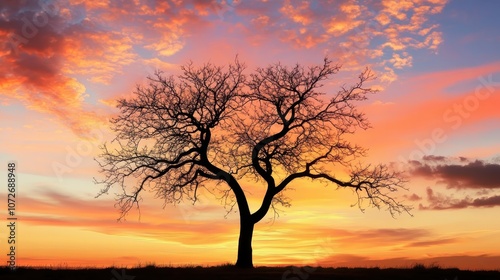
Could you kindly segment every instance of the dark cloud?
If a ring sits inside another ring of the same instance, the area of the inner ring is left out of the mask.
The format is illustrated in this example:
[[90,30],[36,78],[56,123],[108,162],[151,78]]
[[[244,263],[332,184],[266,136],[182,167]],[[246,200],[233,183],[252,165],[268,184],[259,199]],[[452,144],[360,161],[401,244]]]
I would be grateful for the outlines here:
[[421,161],[410,161],[410,172],[414,175],[430,179],[434,179],[441,183],[446,184],[448,188],[463,189],[500,189],[500,164],[496,163],[488,163],[481,160],[469,161],[462,157],[458,159],[458,162],[448,158],[433,156],[427,156]]
[[430,204],[426,206],[422,204],[419,205],[419,209],[424,210],[437,210],[458,209],[462,209],[470,207],[491,207],[500,206],[500,196],[496,195],[487,197],[473,198],[468,196],[464,198],[458,199],[439,193],[434,192],[429,186],[426,191],[427,191],[427,200]]
[[470,160],[468,158],[464,157],[459,157],[460,162],[467,162]]
[[442,156],[429,155],[425,155],[423,158],[424,161],[430,161],[435,162],[442,161],[446,161],[446,157]]
[[[432,155],[428,155],[419,160],[413,160],[409,162],[409,171],[412,175],[436,181],[436,186],[444,185],[448,188],[462,191],[463,193],[457,194],[458,198],[451,195],[436,192],[434,187],[427,187],[426,192],[426,196],[427,204],[420,203],[419,209],[424,210],[433,210],[462,209],[472,207],[479,208],[500,206],[500,196],[497,191],[500,189],[500,164],[495,161],[487,162],[483,160],[474,159],[470,159],[463,157],[448,157]],[[418,200],[418,196],[406,197],[413,201]]]

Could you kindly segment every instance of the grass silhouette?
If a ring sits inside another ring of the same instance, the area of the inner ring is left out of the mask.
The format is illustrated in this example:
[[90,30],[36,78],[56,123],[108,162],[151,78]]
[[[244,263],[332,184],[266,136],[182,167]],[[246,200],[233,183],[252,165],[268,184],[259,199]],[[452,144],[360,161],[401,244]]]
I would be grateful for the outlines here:
[[390,279],[427,280],[431,279],[442,280],[500,280],[500,270],[480,271],[461,270],[454,268],[441,268],[435,265],[427,266],[418,263],[409,268],[353,268],[341,267],[333,268],[311,267],[257,267],[253,269],[239,269],[229,264],[209,267],[193,266],[174,267],[170,266],[163,267],[148,263],[146,266],[127,268],[112,267],[108,268],[54,268],[20,267],[13,271],[6,267],[0,268],[0,279],[5,280],[18,279],[41,280],[64,280],[68,279],[75,280],[123,280],[160,279],[165,280],[184,279],[188,280],[193,279],[210,279],[231,280],[235,279],[248,280],[253,279],[272,280],[308,280],[335,279],[339,280],[348,279],[366,279],[375,280]]

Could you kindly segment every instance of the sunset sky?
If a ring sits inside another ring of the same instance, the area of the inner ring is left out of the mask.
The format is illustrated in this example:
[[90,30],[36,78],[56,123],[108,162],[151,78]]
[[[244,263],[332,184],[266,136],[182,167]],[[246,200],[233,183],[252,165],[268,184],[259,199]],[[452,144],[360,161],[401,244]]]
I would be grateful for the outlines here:
[[[398,267],[421,263],[469,269],[500,269],[500,69],[500,1],[435,0],[325,1],[264,0],[214,1],[192,0],[186,1],[120,0],[96,1],[74,0],[1,0],[0,7],[0,179],[0,223],[7,224],[7,162],[17,162],[18,266],[132,266],[140,264],[175,265],[197,264],[210,265],[235,262],[239,222],[237,213],[227,214],[220,202],[205,193],[198,204],[166,205],[146,194],[140,212],[132,210],[125,221],[117,222],[119,211],[114,207],[116,190],[95,199],[102,186],[94,184],[93,179],[100,176],[95,158],[99,153],[99,145],[114,138],[109,129],[109,119],[118,112],[115,106],[117,98],[131,96],[137,84],[145,84],[147,76],[159,68],[169,75],[180,73],[180,66],[192,61],[198,65],[208,62],[223,65],[234,60],[236,54],[247,66],[247,72],[279,61],[284,64],[321,64],[325,55],[342,65],[342,71],[326,83],[322,90],[333,95],[341,84],[349,85],[366,66],[372,69],[378,78],[370,84],[381,91],[358,105],[371,122],[372,129],[357,132],[352,141],[370,150],[364,162],[394,164],[405,170],[409,176],[408,191],[398,193],[399,198],[414,207],[412,214],[393,217],[386,211],[369,208],[363,213],[354,205],[357,197],[350,191],[308,181],[296,182],[287,193],[292,202],[273,223],[271,214],[256,225],[253,247],[255,265],[390,266]],[[249,181],[241,183],[250,196],[251,207],[254,212],[265,187]],[[6,227],[0,226],[0,258],[4,266],[8,247]]]

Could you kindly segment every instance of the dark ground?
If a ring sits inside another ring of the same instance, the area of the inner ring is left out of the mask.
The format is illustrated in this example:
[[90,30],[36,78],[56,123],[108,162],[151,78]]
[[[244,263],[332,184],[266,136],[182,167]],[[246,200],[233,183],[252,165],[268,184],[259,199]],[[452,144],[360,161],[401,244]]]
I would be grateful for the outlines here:
[[125,280],[160,279],[164,280],[185,279],[198,279],[207,280],[211,279],[230,280],[268,279],[279,280],[299,280],[334,279],[338,280],[349,279],[368,279],[372,280],[393,279],[404,280],[408,279],[429,280],[500,280],[500,270],[494,271],[469,271],[454,269],[442,269],[438,267],[425,267],[421,265],[416,265],[412,268],[389,268],[385,269],[375,268],[325,268],[303,267],[259,267],[248,270],[237,269],[230,266],[208,267],[161,267],[149,266],[138,268],[128,268],[124,269],[118,268],[92,269],[93,268],[79,269],[51,268],[29,268],[21,267],[13,271],[5,267],[0,268],[0,280],[20,279],[39,280],[112,280]]

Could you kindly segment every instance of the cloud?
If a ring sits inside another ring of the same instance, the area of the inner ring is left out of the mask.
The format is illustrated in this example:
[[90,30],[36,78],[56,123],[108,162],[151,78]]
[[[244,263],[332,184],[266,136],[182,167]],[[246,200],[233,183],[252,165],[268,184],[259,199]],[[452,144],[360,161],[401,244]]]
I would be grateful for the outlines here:
[[430,32],[438,26],[435,24],[427,25],[429,17],[434,14],[440,13],[448,0],[431,1],[427,2],[423,1],[401,1],[385,0],[381,2],[383,7],[377,17],[377,21],[388,28],[383,31],[387,36],[389,40],[382,46],[391,48],[394,50],[403,50],[407,48],[427,48],[436,52],[438,47],[443,41],[441,32],[436,31]]
[[51,114],[78,134],[83,134],[91,127],[102,124],[106,117],[95,107],[101,104],[98,100],[110,99],[105,93],[95,92],[96,85],[111,85],[119,81],[118,77],[127,75],[126,71],[138,69],[153,57],[169,58],[185,49],[190,40],[208,29],[224,28],[229,34],[237,28],[239,36],[256,44],[266,41],[288,44],[298,49],[309,49],[320,48],[324,52],[339,58],[347,70],[359,70],[361,66],[374,60],[382,81],[390,82],[398,78],[394,70],[412,66],[412,57],[405,51],[409,48],[437,48],[441,41],[438,30],[439,26],[430,22],[430,17],[439,11],[445,3],[437,1],[402,5],[393,3],[359,5],[356,1],[348,0],[337,1],[335,5],[321,1],[315,3],[295,0],[250,2],[230,1],[203,1],[199,0],[181,1],[98,1],[66,0],[62,1],[7,1],[0,10],[0,94],[8,98],[20,100],[30,109]]
[[[439,210],[473,208],[483,208],[500,206],[500,196],[497,192],[500,188],[500,179],[498,175],[500,171],[500,165],[494,161],[488,162],[481,160],[462,157],[449,157],[433,155],[426,155],[420,160],[415,160],[409,161],[409,171],[411,175],[435,181],[437,186],[443,184],[449,189],[453,189],[463,191],[460,193],[454,193],[462,196],[456,199],[453,195],[437,192],[435,187],[426,187],[426,199],[428,204],[420,203],[418,209],[425,210]],[[415,201],[421,199],[409,199]]]
[[364,229],[350,230],[318,226],[313,228],[308,224],[291,223],[284,225],[288,229],[286,236],[280,236],[279,238],[288,243],[298,244],[310,247],[316,244],[313,242],[318,242],[327,247],[332,246],[344,250],[354,250],[363,249],[369,247],[373,249],[379,247],[387,251],[387,247],[396,247],[405,246],[413,242],[424,241],[428,241],[433,235],[432,231],[418,228],[384,228]]
[[403,52],[403,56],[401,56],[398,54],[397,53],[393,54],[393,56],[389,61],[393,66],[393,67],[397,69],[401,69],[407,67],[411,67],[412,65],[412,58],[408,53],[404,52]]
[[430,240],[414,242],[411,243],[406,245],[408,247],[425,247],[436,246],[446,244],[455,243],[459,241],[459,239],[455,238],[446,238],[444,239]]
[[442,162],[447,160],[447,158],[443,156],[429,155],[424,155],[422,159],[425,161],[438,162]]
[[[117,223],[118,209],[113,208],[115,201],[109,200],[89,198],[81,198],[65,194],[60,191],[52,190],[49,186],[45,186],[31,196],[22,198],[26,205],[23,209],[23,221],[30,225],[44,225],[85,228],[97,232],[116,235],[132,233],[138,236],[144,236],[161,240],[168,240],[188,245],[201,244],[211,244],[219,242],[224,242],[237,232],[238,228],[237,223],[229,223],[219,215],[216,220],[207,220],[209,213],[225,211],[217,204],[190,205],[187,201],[185,206],[174,207],[169,205],[162,208],[162,203],[158,200],[141,205],[141,213],[144,218],[139,220],[130,219],[121,223]],[[171,215],[165,215],[166,211]]]
[[[162,210],[162,200],[155,200],[151,197],[144,197],[150,202],[141,204],[141,221],[130,218],[122,223],[117,223],[118,209],[113,208],[114,201],[100,198],[70,196],[60,191],[52,190],[49,186],[45,186],[28,197],[22,198],[26,205],[23,209],[23,219],[26,224],[33,225],[46,225],[85,228],[92,231],[116,235],[133,233],[134,235],[151,237],[160,240],[169,240],[184,244],[199,244],[232,241],[237,234],[238,228],[238,219],[223,219],[224,208],[217,202],[192,205],[187,202],[176,207],[168,205]],[[307,247],[313,246],[317,243],[329,242],[339,247],[352,249],[394,246],[418,246],[418,242],[431,242],[433,233],[427,229],[384,228],[349,230],[319,226],[311,228],[311,224],[294,222],[282,225],[286,230],[279,229],[274,233],[262,228],[256,233],[255,238],[258,242],[275,241],[279,240]],[[325,240],[317,240],[320,235]],[[130,217],[135,217],[133,212]]]
[[248,38],[256,38],[257,43],[262,43],[262,37],[257,34],[266,34],[267,41],[277,37],[283,42],[292,44],[296,48],[302,49],[323,48],[332,56],[338,57],[345,68],[358,69],[369,62],[378,68],[385,82],[393,82],[397,77],[393,69],[400,69],[412,66],[413,57],[407,51],[411,49],[429,49],[435,53],[442,42],[442,35],[439,31],[439,25],[432,21],[432,16],[441,11],[447,1],[401,1],[364,2],[361,6],[357,1],[347,0],[336,1],[333,5],[326,1],[313,2],[292,0],[279,1],[255,2],[251,4],[240,3],[235,10],[242,20],[247,20],[252,23],[245,29]]
[[366,22],[360,17],[367,10],[359,5],[358,5],[351,1],[340,4],[339,10],[341,12],[333,16],[324,23],[323,23],[327,33],[332,35],[336,37],[343,35],[350,31],[358,28],[362,24]]
[[403,197],[411,201],[418,201],[422,199],[423,198],[418,195],[414,193],[415,194],[410,195],[412,196],[404,195]]
[[293,1],[294,3],[290,0],[285,0],[283,5],[280,10],[285,16],[289,18],[294,22],[299,23],[302,25],[306,25],[310,24],[313,20],[314,15],[312,11],[310,10],[309,6],[310,2],[304,1],[299,2],[297,1]]
[[[447,162],[446,158],[437,156],[425,156],[423,162],[419,161],[411,161],[411,171],[412,175],[418,176],[430,179],[434,179],[441,183],[446,184],[448,188],[463,189],[500,189],[500,168],[500,164],[496,163],[488,163],[481,160],[476,160],[464,163],[465,158],[459,158],[459,162]],[[435,162],[441,162],[436,164]]]
[[134,63],[137,58],[137,54],[133,53],[132,39],[116,31],[101,31],[94,28],[93,24],[86,20],[77,27],[73,27],[69,30],[66,38],[64,54],[65,63],[60,71],[69,76],[84,76],[92,83],[97,83],[109,85],[114,77],[123,73],[122,69],[126,66]]
[[5,34],[0,41],[1,50],[4,54],[0,59],[0,88],[0,94],[10,98],[21,100],[28,108],[54,115],[62,122],[68,126],[77,134],[84,134],[91,125],[101,122],[95,113],[84,110],[82,104],[87,96],[85,86],[76,79],[65,74],[63,70],[66,60],[64,55],[67,39],[63,32],[69,24],[71,17],[57,11],[64,11],[59,7],[38,5],[38,2],[33,1],[25,5],[11,5],[15,1],[11,1],[1,9],[2,16],[0,20],[0,32]]
[[480,208],[483,207],[493,207],[500,206],[500,195],[495,195],[487,197],[472,198],[467,196],[467,197],[460,199],[456,199],[451,196],[449,196],[439,193],[434,192],[432,188],[428,187],[426,190],[427,194],[427,200],[430,204],[428,205],[419,204],[419,210],[439,210],[458,209],[462,209],[472,207]]
[[27,108],[52,115],[78,135],[86,135],[89,130],[106,122],[107,114],[100,111],[95,106],[101,104],[93,100],[104,99],[97,96],[91,96],[87,89],[92,84],[110,85],[118,75],[124,75],[124,69],[130,65],[158,63],[150,58],[140,59],[136,47],[153,50],[159,56],[169,56],[183,48],[182,36],[187,36],[184,27],[198,25],[200,16],[177,2],[170,5],[162,2],[157,5],[144,1],[115,1],[99,2],[73,0],[69,1],[8,1],[0,10],[0,74],[0,94],[7,98],[20,100]]

